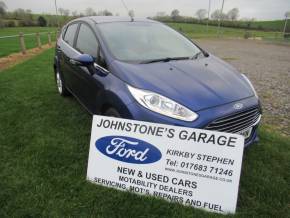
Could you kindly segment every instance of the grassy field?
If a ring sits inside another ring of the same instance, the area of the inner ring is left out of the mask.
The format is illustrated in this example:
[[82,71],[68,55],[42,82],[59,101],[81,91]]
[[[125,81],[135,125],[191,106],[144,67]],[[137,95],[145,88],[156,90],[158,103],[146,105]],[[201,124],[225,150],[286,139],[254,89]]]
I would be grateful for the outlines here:
[[[12,27],[10,28],[4,28],[0,29],[0,37],[5,36],[16,35],[20,34],[19,33],[19,32],[23,32],[25,34],[33,33],[38,32],[46,32],[50,31],[52,33],[51,36],[53,41],[55,41],[56,33],[55,35],[56,28],[46,27]],[[20,52],[20,50],[19,37],[14,37],[12,38],[6,38],[2,39],[0,38],[0,57],[6,56],[12,53],[19,52]],[[26,48],[28,49],[33,48],[37,46],[36,42],[36,38],[35,35],[28,35],[30,36],[25,36],[25,40]],[[41,39],[41,43],[43,44],[47,44],[48,42],[48,38],[47,34],[42,34],[40,35]]]
[[[167,24],[175,29],[180,31],[184,33],[191,38],[203,38],[210,37],[214,38],[219,36],[222,37],[231,37],[235,38],[238,37],[243,38],[245,34],[246,31],[243,29],[234,28],[222,27],[220,33],[218,31],[218,27],[214,26],[209,26],[207,31],[207,26],[205,25],[196,24],[180,23],[167,23]],[[249,30],[246,32],[250,32],[251,37],[261,37],[266,39],[270,39],[281,38],[282,35],[280,33],[274,32],[259,31],[253,30]]]
[[[285,22],[285,20],[273,20],[269,21],[255,21],[251,23],[251,27],[254,28],[258,28],[269,29],[277,31],[283,31],[284,26]],[[246,23],[248,22],[239,21],[242,23]]]
[[[39,56],[0,73],[0,193],[0,217],[111,217],[225,217],[221,215],[214,214],[176,204],[169,203],[163,200],[150,197],[144,197],[95,185],[86,181],[86,171],[89,146],[91,123],[91,117],[73,97],[64,98],[59,96],[55,87],[52,68],[53,54],[53,49],[49,49]],[[237,214],[226,217],[288,217],[290,212],[289,202],[290,154],[289,144],[290,138],[285,138],[265,127],[260,131],[261,141],[245,151],[238,201]]]
[[[224,26],[231,27],[233,27],[230,25],[234,25],[239,27],[240,28],[247,28],[259,30],[272,31],[277,31],[282,32],[284,28],[285,20],[269,20],[267,21],[251,21],[250,23],[250,27],[248,27],[249,23],[248,21],[233,21],[235,22],[229,21],[223,21]],[[216,23],[218,22],[216,21],[215,21]]]
[[[239,20],[235,21],[225,20],[222,21],[221,25],[225,27],[230,27],[244,29],[260,30],[269,31],[274,31],[283,32],[285,22],[284,18],[283,20],[278,20],[258,21],[260,20],[252,21],[247,21]],[[184,23],[188,23],[201,24],[206,25],[208,20],[204,20],[200,21],[196,18],[190,17],[179,17],[178,19],[174,20],[170,16],[166,16],[164,17],[160,17],[154,18],[161,21],[171,23],[169,22]],[[209,20],[209,25],[213,26],[217,26],[218,24],[218,20],[211,20],[213,19]],[[290,26],[288,26],[288,33],[290,30]]]

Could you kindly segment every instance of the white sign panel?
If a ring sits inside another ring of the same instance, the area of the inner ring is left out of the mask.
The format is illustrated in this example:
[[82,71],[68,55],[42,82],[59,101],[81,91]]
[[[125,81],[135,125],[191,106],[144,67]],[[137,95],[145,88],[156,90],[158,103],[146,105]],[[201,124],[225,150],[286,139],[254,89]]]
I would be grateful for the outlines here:
[[93,121],[88,166],[87,175],[87,179],[97,184],[114,188],[121,190],[126,190],[141,194],[150,195],[168,200],[218,213],[235,213],[236,207],[240,175],[244,144],[244,138],[239,135],[181,127],[101,116],[94,116]]

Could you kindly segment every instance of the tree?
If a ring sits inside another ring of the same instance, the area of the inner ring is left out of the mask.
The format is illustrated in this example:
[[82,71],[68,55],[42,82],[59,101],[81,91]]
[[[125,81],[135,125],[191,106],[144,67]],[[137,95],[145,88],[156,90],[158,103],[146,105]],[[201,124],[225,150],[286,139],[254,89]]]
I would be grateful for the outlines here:
[[85,11],[85,15],[88,16],[96,16],[97,14],[93,9],[89,7],[89,9],[88,7]]
[[165,17],[166,16],[166,12],[157,12],[156,15],[156,17]]
[[78,15],[78,11],[76,10],[74,11],[71,12],[71,13],[73,17],[77,17]]
[[109,11],[106,9],[104,11],[104,15],[107,16],[113,16],[113,13]]
[[196,13],[197,18],[201,21],[201,20],[205,19],[207,14],[207,10],[203,9],[199,9]]
[[25,19],[26,13],[24,9],[19,8],[13,11],[14,18],[19,19]]
[[215,20],[219,20],[220,19],[224,20],[227,19],[227,15],[224,13],[222,13],[220,9],[215,10],[211,15],[211,18]]
[[171,12],[171,16],[173,20],[176,20],[179,16],[180,18],[180,14],[179,10],[175,9]]
[[244,21],[246,24],[248,29],[250,29],[252,24],[256,19],[254,18],[249,18],[243,17],[245,18],[241,18],[241,21]]
[[6,4],[2,1],[0,1],[0,15],[1,17],[5,15],[6,13],[7,8]]
[[36,24],[33,20],[33,16],[32,15],[31,10],[25,10],[21,8],[17,8],[19,9],[14,10],[11,14],[13,18],[18,19],[21,26],[32,26]]
[[99,11],[97,14],[97,16],[112,16],[113,15],[112,12],[111,12],[106,9],[102,11]]
[[0,29],[5,27],[4,21],[1,19],[0,20]]
[[24,18],[25,22],[29,22],[28,23],[33,21],[33,17],[32,12],[30,9],[27,9],[25,12],[25,20]]
[[239,15],[239,9],[238,8],[234,8],[232,9],[229,11],[228,11],[227,15],[228,19],[232,20],[233,21],[238,19]]
[[58,10],[61,17],[62,16],[69,16],[70,12],[68,9],[59,8]]
[[47,26],[47,22],[45,18],[43,16],[39,16],[37,20],[38,21],[38,25],[42,27],[43,27]]
[[64,16],[69,16],[70,14],[70,10],[69,9],[65,9],[64,12]]
[[290,18],[290,11],[286,11],[288,12],[285,12],[285,16],[287,20],[288,19]]
[[62,8],[58,8],[59,15],[62,16],[63,16],[64,12],[64,9]]
[[48,16],[47,19],[47,26],[53,27],[58,26],[58,20],[56,16]]
[[135,15],[134,10],[129,10],[128,14],[130,17],[134,17]]

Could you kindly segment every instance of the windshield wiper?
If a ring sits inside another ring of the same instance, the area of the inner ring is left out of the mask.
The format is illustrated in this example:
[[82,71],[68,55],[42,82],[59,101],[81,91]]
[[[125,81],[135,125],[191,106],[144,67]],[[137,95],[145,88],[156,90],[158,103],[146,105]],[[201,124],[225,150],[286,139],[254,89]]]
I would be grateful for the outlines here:
[[186,60],[191,58],[189,57],[165,57],[167,58],[162,58],[158,59],[148,60],[140,62],[141,64],[145,64],[159,62],[167,62],[175,60]]

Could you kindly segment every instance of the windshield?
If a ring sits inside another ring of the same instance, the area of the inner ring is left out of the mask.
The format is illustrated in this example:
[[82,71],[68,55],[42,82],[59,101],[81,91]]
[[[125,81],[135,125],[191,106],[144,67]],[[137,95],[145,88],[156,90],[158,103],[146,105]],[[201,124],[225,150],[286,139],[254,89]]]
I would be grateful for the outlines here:
[[192,42],[177,32],[163,24],[147,22],[115,22],[111,23],[107,23],[97,24],[105,41],[109,49],[116,59],[123,61],[134,62],[143,62],[157,59],[185,57],[191,57],[200,52],[199,48],[195,46]]

